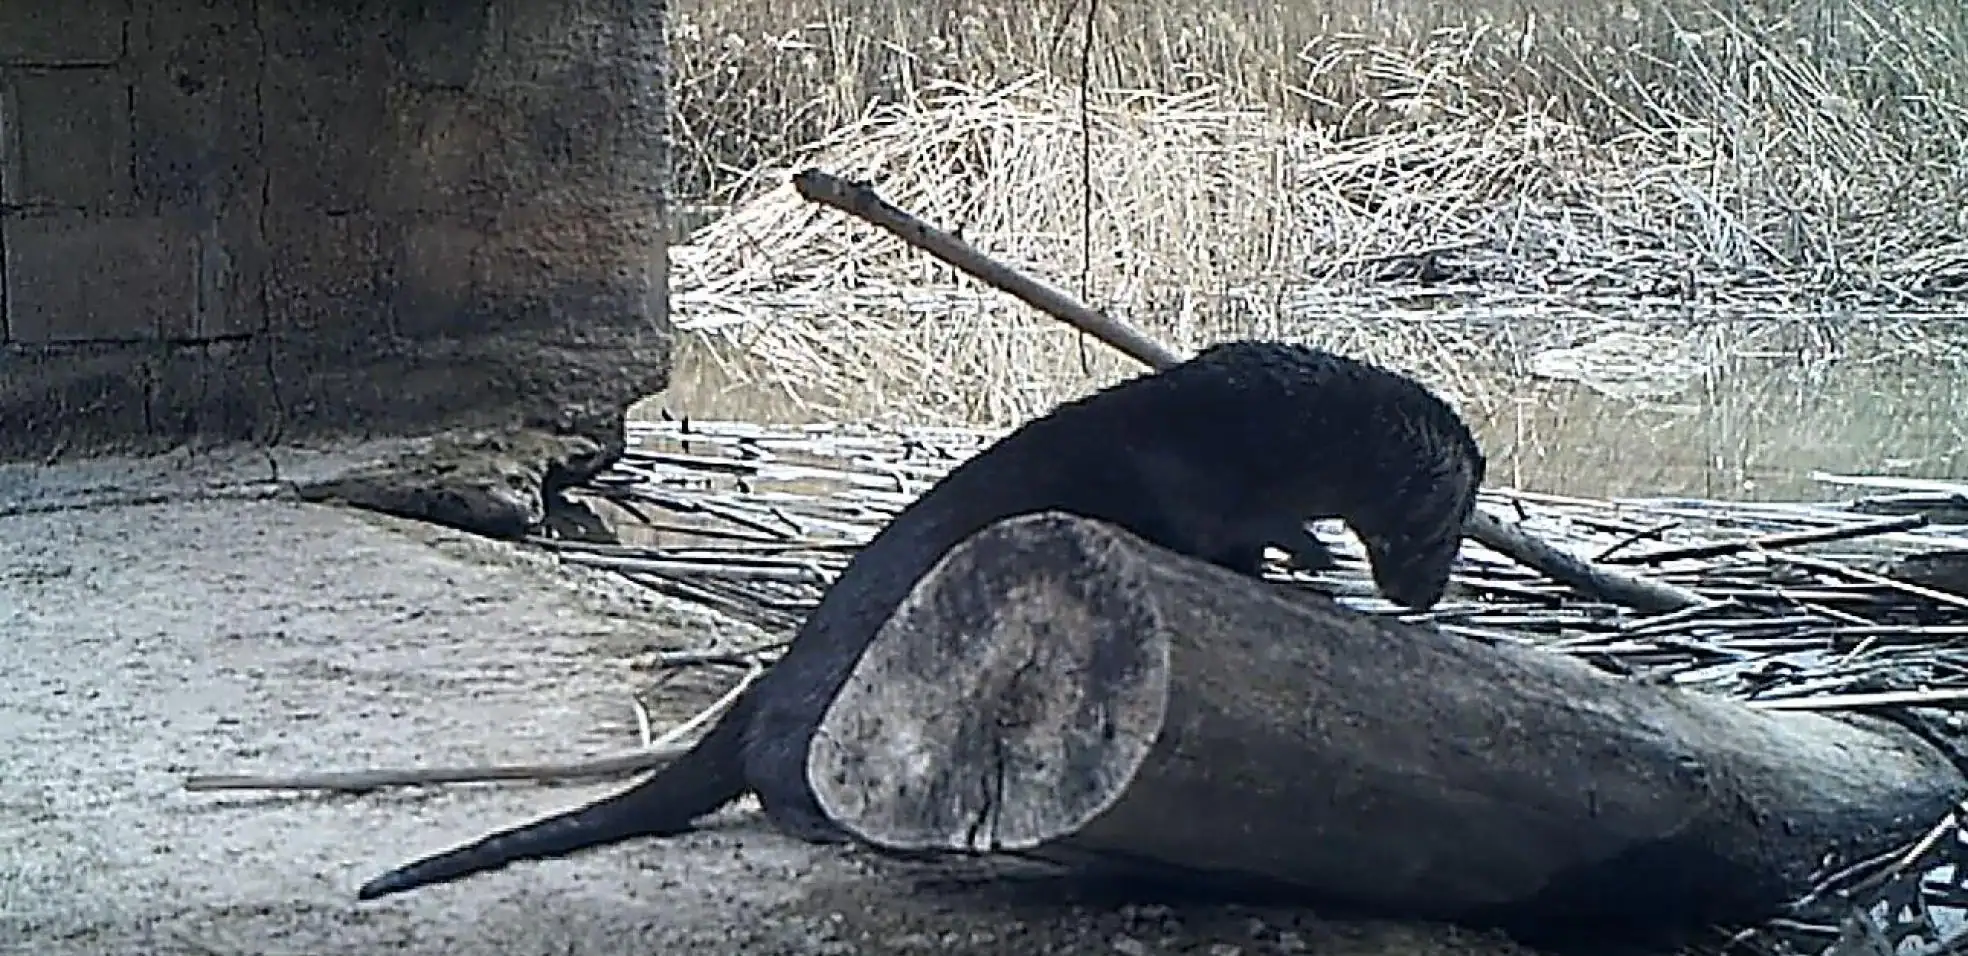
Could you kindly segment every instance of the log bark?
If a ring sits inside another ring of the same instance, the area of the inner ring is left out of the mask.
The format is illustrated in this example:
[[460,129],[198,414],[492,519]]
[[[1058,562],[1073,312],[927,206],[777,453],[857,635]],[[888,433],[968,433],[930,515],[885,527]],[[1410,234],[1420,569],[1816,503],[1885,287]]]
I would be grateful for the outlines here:
[[1024,852],[1250,886],[1386,914],[1549,929],[1610,921],[1666,927],[1760,920],[1809,890],[1827,856],[1848,862],[1916,840],[1968,787],[1947,761],[1911,735],[1884,722],[1753,710],[1722,698],[1623,681],[1559,653],[1480,643],[1350,610],[1321,595],[1248,578],[1154,547],[1113,526],[1050,512],[997,523],[955,548],[923,579],[874,640],[821,723],[807,770],[823,809],[859,840],[890,851]]

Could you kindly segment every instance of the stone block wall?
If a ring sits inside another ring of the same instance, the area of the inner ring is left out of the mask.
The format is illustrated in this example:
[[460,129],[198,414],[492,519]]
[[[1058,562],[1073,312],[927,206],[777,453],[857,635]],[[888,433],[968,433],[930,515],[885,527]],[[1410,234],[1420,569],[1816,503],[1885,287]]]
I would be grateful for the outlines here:
[[0,0],[0,460],[163,448],[186,443],[295,441],[429,432],[450,427],[582,423],[665,387],[670,366],[665,237],[667,66],[661,0]]

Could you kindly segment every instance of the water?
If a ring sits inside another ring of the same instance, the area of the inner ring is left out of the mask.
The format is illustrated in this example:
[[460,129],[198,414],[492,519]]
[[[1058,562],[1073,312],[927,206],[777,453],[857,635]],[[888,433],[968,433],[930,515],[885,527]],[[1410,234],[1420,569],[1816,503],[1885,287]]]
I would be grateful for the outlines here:
[[1676,394],[1659,399],[1638,400],[1609,396],[1577,384],[1519,377],[1498,384],[1507,397],[1494,408],[1468,414],[1492,462],[1490,484],[1588,496],[1675,495],[1754,500],[1815,500],[1840,493],[1811,477],[1813,471],[1968,479],[1968,389],[1962,365],[1903,361],[1864,352],[1828,362],[1806,355],[1740,357],[1711,369]]
[[[1594,497],[1672,495],[1720,499],[1818,500],[1851,493],[1812,479],[1815,471],[1968,480],[1968,317],[1859,316],[1651,321],[1537,322],[1520,317],[1456,319],[1462,359],[1452,374],[1418,373],[1454,396],[1491,459],[1489,485]],[[676,386],[650,403],[699,417],[802,422],[817,417],[778,391],[740,383],[698,344],[679,351]],[[870,375],[867,395],[827,396],[847,409],[891,407],[894,397]],[[1374,336],[1353,333],[1341,349],[1358,354]],[[744,355],[726,350],[717,359],[744,367]]]

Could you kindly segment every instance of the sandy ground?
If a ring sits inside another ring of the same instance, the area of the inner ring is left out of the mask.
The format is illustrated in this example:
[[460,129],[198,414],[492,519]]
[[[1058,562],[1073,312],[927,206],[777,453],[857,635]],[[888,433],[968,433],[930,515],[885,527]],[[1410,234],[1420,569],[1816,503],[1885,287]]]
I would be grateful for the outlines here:
[[[349,796],[185,793],[186,773],[271,773],[562,759],[634,746],[631,690],[650,681],[629,665],[638,652],[746,638],[738,626],[516,548],[412,523],[282,499],[265,455],[0,469],[0,952],[192,954],[471,953],[531,954],[1164,953],[1498,954],[1518,951],[1497,939],[1439,928],[1323,922],[1308,913],[1118,902],[1064,892],[1058,885],[1007,886],[792,841],[769,830],[745,804],[697,834],[529,864],[364,905],[353,898],[360,882],[409,858],[617,787],[467,786]],[[679,720],[712,699],[723,678],[709,673],[667,689],[658,718]],[[282,475],[341,467],[344,456],[284,457]]]

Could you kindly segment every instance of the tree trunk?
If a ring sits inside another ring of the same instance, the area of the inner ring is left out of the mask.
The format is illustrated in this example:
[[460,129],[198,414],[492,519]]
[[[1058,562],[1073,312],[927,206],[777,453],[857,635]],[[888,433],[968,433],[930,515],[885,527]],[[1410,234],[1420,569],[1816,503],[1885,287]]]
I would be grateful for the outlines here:
[[1015,851],[1267,888],[1387,914],[1549,928],[1613,921],[1662,926],[1757,920],[1807,891],[1828,853],[1848,862],[1916,838],[1951,807],[1965,783],[1944,758],[1887,723],[1753,710],[1722,698],[1626,682],[1558,653],[1471,641],[1353,611],[1321,596],[1251,579],[1155,547],[1109,525],[1054,513],[1002,521],[958,546],[925,578],[875,639],[820,726],[808,770],[823,809],[852,833],[876,847],[918,851]]

